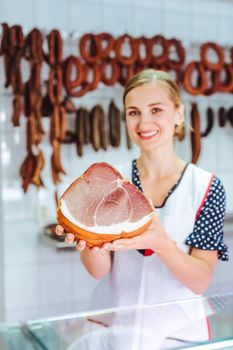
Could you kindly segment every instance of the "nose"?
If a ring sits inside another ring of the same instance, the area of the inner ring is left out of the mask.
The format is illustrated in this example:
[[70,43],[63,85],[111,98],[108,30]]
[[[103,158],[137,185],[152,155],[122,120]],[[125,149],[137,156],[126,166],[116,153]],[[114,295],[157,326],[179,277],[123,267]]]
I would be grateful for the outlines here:
[[146,124],[150,124],[152,120],[150,112],[148,110],[145,110],[141,111],[140,125],[141,124],[145,125]]

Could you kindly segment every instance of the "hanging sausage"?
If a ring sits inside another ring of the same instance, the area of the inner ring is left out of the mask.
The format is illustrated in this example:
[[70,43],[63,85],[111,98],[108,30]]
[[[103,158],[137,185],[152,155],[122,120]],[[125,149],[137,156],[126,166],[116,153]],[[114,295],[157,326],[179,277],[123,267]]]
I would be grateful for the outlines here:
[[85,110],[83,108],[79,108],[76,113],[75,124],[75,129],[76,147],[78,156],[80,156],[80,158],[83,154],[83,146],[85,142],[85,131],[86,119],[87,115]]
[[[138,55],[138,51],[139,41],[131,36],[127,34],[126,34],[117,38],[115,42],[115,54],[117,62],[120,64],[128,66],[128,65],[132,65],[136,62]],[[125,51],[126,46],[129,50],[131,55],[125,55]]]
[[214,124],[214,112],[212,108],[210,107],[209,106],[206,112],[206,127],[204,131],[202,132],[201,133],[201,137],[205,137],[208,136],[212,129]]
[[185,61],[185,50],[183,46],[181,41],[174,38],[173,38],[169,40],[168,41],[168,52],[167,65],[169,69],[179,70],[179,72],[182,68]]
[[103,108],[99,105],[93,107],[90,113],[90,124],[91,142],[94,150],[97,151],[101,148],[104,150],[108,149],[107,148],[107,138],[105,126],[105,116]]
[[227,115],[227,119],[230,123],[233,128],[233,107],[232,107],[228,110]]
[[[203,44],[202,44],[200,48],[200,53],[201,61],[205,68],[215,71],[219,71],[222,69],[224,62],[224,52],[221,46],[213,42],[208,42]],[[208,59],[208,56],[209,50],[213,50],[217,56],[217,62],[213,62]]]
[[[218,71],[216,75],[217,87],[217,91],[223,93],[231,93],[229,92],[233,91],[233,66],[229,64],[224,64],[221,70]],[[223,78],[222,76],[223,74]]]
[[[100,79],[105,85],[110,86],[114,85],[115,83],[119,81],[120,71],[120,67],[115,58],[108,58],[103,60],[102,60],[99,67],[100,73]],[[109,68],[110,70],[110,75],[109,72]]]
[[[136,63],[138,63],[142,66],[140,67],[145,67],[149,65],[152,59],[152,40],[143,36],[138,39],[138,53]],[[143,56],[142,54],[143,50],[145,52]]]
[[109,139],[111,146],[115,147],[119,147],[119,146],[121,142],[121,112],[118,108],[113,101],[111,101],[108,112],[109,132]]
[[[80,56],[71,55],[65,61],[63,55],[63,41],[59,30],[52,30],[48,36],[48,51],[44,51],[43,34],[35,27],[25,38],[21,26],[9,26],[3,22],[0,53],[3,57],[5,77],[5,86],[11,88],[13,92],[13,103],[12,122],[14,126],[20,126],[20,117],[24,113],[27,119],[27,131],[26,142],[27,154],[19,172],[23,181],[22,185],[25,191],[31,182],[37,186],[42,186],[41,172],[44,166],[44,160],[40,145],[45,133],[42,122],[42,116],[50,116],[50,127],[49,136],[53,151],[51,159],[52,174],[54,182],[58,183],[65,172],[61,164],[60,151],[60,143],[76,142],[79,156],[83,155],[83,146],[91,141],[94,150],[107,149],[108,143],[117,148],[121,142],[121,127],[124,116],[112,100],[109,106],[107,120],[103,108],[99,105],[93,107],[90,113],[85,108],[79,108],[76,117],[76,131],[67,130],[67,113],[76,113],[76,107],[70,96],[78,98],[98,88],[99,82],[103,82],[107,87],[119,83],[124,86],[129,78],[146,67],[150,67],[167,71],[176,77],[176,81],[183,84],[185,91],[194,96],[203,95],[208,96],[217,92],[224,93],[233,93],[233,70],[232,62],[226,64],[223,47],[209,41],[200,46],[200,62],[196,61],[189,62],[183,70],[186,53],[181,41],[174,38],[168,39],[161,35],[156,35],[151,38],[141,37],[135,38],[127,34],[115,38],[110,34],[105,32],[98,34],[88,33],[83,35],[79,41]],[[192,104],[191,121],[193,129],[191,133],[192,153],[192,162],[197,162],[201,149],[201,142],[200,137],[206,137],[211,132],[214,122],[214,111],[209,107],[206,112],[206,126],[201,133],[200,128],[200,115],[196,104]],[[232,107],[227,111],[223,106],[217,111],[219,127],[224,127],[228,121],[233,127],[233,118]],[[29,79],[24,83],[21,74],[21,63],[22,57],[28,61],[29,69]],[[49,64],[49,75],[47,81],[42,81],[42,71],[44,60]],[[125,127],[127,147],[131,148],[131,141]],[[210,56],[211,50],[218,59],[213,61]],[[230,57],[233,62],[233,48],[229,48]],[[44,83],[47,88],[47,93],[42,95]],[[66,96],[64,96],[63,85],[65,88]]]
[[192,157],[191,162],[195,164],[196,164],[199,158],[201,150],[201,142],[200,123],[200,116],[197,104],[196,103],[192,103],[191,110],[191,143]]
[[[187,65],[184,71],[184,76],[183,81],[184,89],[189,93],[195,96],[203,94],[206,91],[207,85],[206,73],[203,64],[197,61],[193,61]],[[195,72],[198,76],[196,80],[196,84],[193,83],[193,75]]]
[[224,107],[220,107],[218,110],[218,118],[219,126],[221,127],[225,127],[227,119],[227,113],[225,108]]

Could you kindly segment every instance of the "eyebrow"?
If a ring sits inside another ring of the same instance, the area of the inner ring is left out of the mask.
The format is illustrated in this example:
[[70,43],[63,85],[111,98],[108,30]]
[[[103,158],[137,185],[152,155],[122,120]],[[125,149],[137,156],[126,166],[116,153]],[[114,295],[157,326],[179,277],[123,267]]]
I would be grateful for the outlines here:
[[163,105],[163,103],[161,102],[155,102],[157,103],[152,103],[147,106],[151,107],[157,105]]
[[[154,102],[156,103],[151,103],[147,106],[150,107],[151,107],[159,105],[163,105],[163,103],[161,102]],[[130,106],[126,108],[126,110],[129,109],[138,109],[138,107],[134,106]]]

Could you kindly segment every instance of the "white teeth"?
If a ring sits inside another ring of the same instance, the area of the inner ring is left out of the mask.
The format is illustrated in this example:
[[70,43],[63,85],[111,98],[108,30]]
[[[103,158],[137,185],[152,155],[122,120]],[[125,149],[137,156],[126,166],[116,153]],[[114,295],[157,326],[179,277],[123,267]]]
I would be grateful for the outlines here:
[[148,137],[156,135],[158,132],[159,131],[152,131],[148,132],[140,132],[140,135],[144,137]]

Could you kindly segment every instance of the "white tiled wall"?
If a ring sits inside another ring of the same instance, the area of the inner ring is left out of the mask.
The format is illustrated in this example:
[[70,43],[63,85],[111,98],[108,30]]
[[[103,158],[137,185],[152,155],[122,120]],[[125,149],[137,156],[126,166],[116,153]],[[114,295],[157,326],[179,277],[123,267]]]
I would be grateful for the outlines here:
[[[12,320],[43,317],[73,312],[87,308],[89,296],[97,282],[87,274],[79,260],[79,255],[74,251],[57,251],[43,244],[38,233],[42,225],[55,221],[55,203],[53,198],[54,188],[49,175],[49,159],[51,151],[48,141],[44,140],[43,147],[47,160],[43,178],[47,188],[38,192],[32,187],[25,196],[22,192],[18,175],[19,166],[25,156],[24,119],[21,128],[12,129],[11,120],[11,92],[3,89],[3,63],[0,57],[0,137],[1,141],[0,182],[2,200],[0,202],[0,294],[0,319]],[[15,24],[22,24],[26,34],[32,27],[37,27],[46,32],[54,28],[60,29],[65,39],[71,32],[75,38],[86,32],[110,32],[115,35],[129,33],[134,36],[162,34],[168,37],[180,38],[189,52],[189,58],[198,53],[193,48],[192,43],[201,43],[210,39],[224,45],[232,45],[233,19],[233,5],[231,1],[203,0],[86,0],[0,0],[0,21]],[[202,152],[198,165],[215,172],[221,179],[227,191],[227,212],[233,214],[233,201],[232,180],[233,168],[232,157],[233,129],[230,125],[220,129],[216,124],[208,138],[202,140]],[[102,160],[117,164],[135,157],[139,151],[135,148],[127,152],[124,139],[121,148],[96,153],[89,147],[84,148],[84,157],[80,158],[76,156],[74,146],[63,146],[62,157],[67,174],[58,188],[59,193],[88,166],[94,161]],[[107,90],[103,87],[81,99],[82,104],[90,108],[97,102],[107,106],[111,97],[121,106],[121,87],[117,86]],[[228,107],[233,105],[232,95],[217,95],[207,98],[192,98],[184,94],[187,116],[190,110],[190,101],[197,100],[203,117],[206,109],[209,105],[216,109],[221,105]],[[189,130],[184,141],[176,145],[177,150],[186,160],[190,160]],[[221,264],[219,269],[222,283],[226,272]],[[67,46],[66,51],[73,50],[78,51],[74,44],[71,48]],[[48,120],[43,120],[44,126],[48,127]],[[80,100],[74,102],[80,105]],[[203,128],[205,124],[202,118]]]

